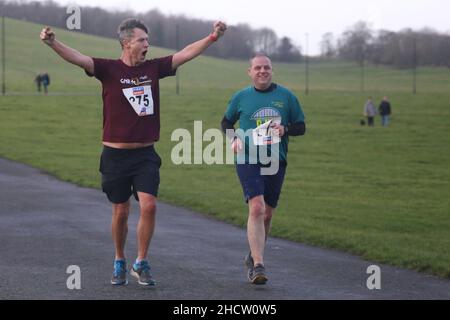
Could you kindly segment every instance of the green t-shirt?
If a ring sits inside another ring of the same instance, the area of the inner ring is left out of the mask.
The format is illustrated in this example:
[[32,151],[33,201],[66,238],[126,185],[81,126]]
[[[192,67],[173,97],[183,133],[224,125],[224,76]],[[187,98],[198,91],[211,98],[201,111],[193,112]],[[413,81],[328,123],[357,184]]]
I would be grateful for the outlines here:
[[[292,124],[305,121],[305,117],[299,102],[292,92],[282,86],[273,84],[267,91],[258,91],[252,86],[246,88],[236,93],[229,102],[225,117],[234,124],[239,120],[239,128],[245,132],[245,138],[242,133],[236,132],[242,141],[246,141],[245,156],[245,163],[252,163],[259,162],[259,156],[256,160],[253,153],[249,151],[249,146],[255,145],[252,133],[253,129],[271,120],[277,122],[286,127]],[[289,137],[286,133],[281,139],[279,146],[279,160],[283,162],[287,162],[287,157]],[[255,149],[262,148],[269,148],[268,153],[270,156],[272,146],[259,146]]]

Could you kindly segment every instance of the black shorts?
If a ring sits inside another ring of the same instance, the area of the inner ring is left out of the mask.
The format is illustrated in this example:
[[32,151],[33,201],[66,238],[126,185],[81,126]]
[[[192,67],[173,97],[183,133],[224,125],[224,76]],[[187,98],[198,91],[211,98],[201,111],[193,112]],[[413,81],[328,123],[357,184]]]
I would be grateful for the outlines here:
[[279,169],[275,175],[262,175],[261,170],[262,166],[258,164],[236,164],[236,170],[242,186],[245,202],[257,196],[263,195],[266,203],[273,208],[276,208],[278,203],[283,183],[286,170],[286,163],[280,163]]
[[117,204],[126,202],[133,193],[137,201],[138,199],[137,192],[144,192],[157,197],[160,180],[159,170],[161,165],[161,159],[152,146],[135,149],[120,149],[104,146],[100,161],[100,171],[102,174],[102,188],[111,202]]

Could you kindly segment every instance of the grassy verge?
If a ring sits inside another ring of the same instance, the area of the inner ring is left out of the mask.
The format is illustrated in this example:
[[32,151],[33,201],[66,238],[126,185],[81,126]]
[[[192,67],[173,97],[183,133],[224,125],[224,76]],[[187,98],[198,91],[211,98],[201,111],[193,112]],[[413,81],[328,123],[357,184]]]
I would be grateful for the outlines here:
[[[445,102],[450,100],[450,94],[410,96],[403,94],[393,95],[395,114],[390,128],[376,127],[372,129],[358,126],[360,107],[353,107],[365,97],[352,94],[324,92],[301,98],[308,117],[308,131],[307,136],[291,140],[288,171],[279,207],[273,222],[273,235],[297,241],[349,251],[368,259],[450,277],[450,217],[449,212],[450,170],[448,166],[450,158],[450,130],[445,120],[450,114]],[[98,158],[101,148],[101,100],[96,96],[78,97],[50,96],[46,97],[1,97],[0,111],[1,117],[0,154],[8,158],[31,164],[67,181],[90,187],[99,187]],[[242,200],[241,190],[233,166],[203,165],[175,166],[170,160],[170,153],[176,142],[170,141],[171,132],[177,128],[185,128],[192,131],[194,120],[202,120],[204,129],[218,127],[230,91],[224,89],[211,96],[208,89],[179,96],[163,91],[162,132],[157,148],[164,161],[161,173],[162,178],[160,199],[194,209],[244,227],[246,219],[246,207]]]

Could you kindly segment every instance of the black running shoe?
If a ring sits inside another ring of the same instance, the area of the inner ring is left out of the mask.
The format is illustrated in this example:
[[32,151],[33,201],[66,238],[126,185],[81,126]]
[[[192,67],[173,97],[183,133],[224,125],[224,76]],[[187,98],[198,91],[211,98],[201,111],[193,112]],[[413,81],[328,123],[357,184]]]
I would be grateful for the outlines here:
[[252,269],[250,273],[249,271],[249,281],[254,284],[258,285],[262,285],[266,283],[268,280],[268,278],[265,272],[265,267],[261,264],[256,264]]
[[250,280],[250,275],[253,269],[254,265],[254,261],[251,255],[251,252],[250,252],[245,256],[244,261],[244,263],[247,269],[247,276]]

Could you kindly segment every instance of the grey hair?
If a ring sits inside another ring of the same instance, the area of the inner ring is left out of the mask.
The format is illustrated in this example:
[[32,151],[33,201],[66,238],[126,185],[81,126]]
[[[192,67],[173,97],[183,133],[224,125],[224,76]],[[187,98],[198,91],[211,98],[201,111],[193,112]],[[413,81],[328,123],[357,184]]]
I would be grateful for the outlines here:
[[142,30],[148,33],[148,29],[146,25],[141,21],[139,19],[133,18],[129,18],[123,21],[122,21],[118,28],[117,33],[118,33],[119,41],[122,47],[123,47],[123,41],[132,37],[134,33],[134,28],[137,28]]
[[252,65],[253,61],[256,58],[263,57],[267,58],[271,63],[271,60],[269,56],[263,53],[259,52],[260,53],[255,53],[249,60],[250,65]]

